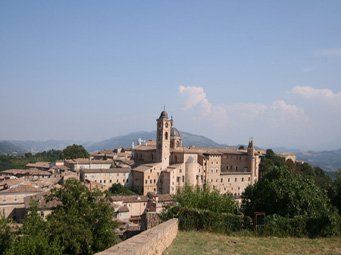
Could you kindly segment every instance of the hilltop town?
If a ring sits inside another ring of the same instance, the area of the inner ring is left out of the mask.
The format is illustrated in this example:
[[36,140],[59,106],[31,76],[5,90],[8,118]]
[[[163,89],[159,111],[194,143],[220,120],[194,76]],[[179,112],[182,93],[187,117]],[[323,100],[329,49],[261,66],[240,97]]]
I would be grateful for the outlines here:
[[[182,147],[181,133],[175,128],[173,118],[169,118],[167,112],[162,111],[156,121],[156,140],[140,141],[131,148],[119,148],[95,152],[88,158],[79,158],[60,160],[53,162],[39,162],[26,164],[25,169],[10,169],[0,172],[0,206],[1,212],[6,218],[10,218],[18,222],[23,220],[32,200],[38,200],[41,213],[46,217],[58,203],[44,201],[44,196],[49,193],[51,189],[61,187],[66,180],[75,179],[80,181],[91,190],[98,189],[106,192],[114,184],[136,191],[136,195],[124,196],[112,196],[112,202],[116,212],[116,217],[121,223],[125,223],[133,229],[141,229],[142,219],[146,213],[160,213],[164,207],[172,203],[172,196],[186,185],[194,186],[202,189],[205,185],[218,191],[222,194],[228,193],[233,195],[236,200],[240,202],[241,196],[247,186],[257,182],[260,176],[259,165],[264,151],[255,149],[254,141],[250,140],[247,147],[238,149],[224,148]],[[291,154],[283,154],[282,157],[295,161],[295,156]]]

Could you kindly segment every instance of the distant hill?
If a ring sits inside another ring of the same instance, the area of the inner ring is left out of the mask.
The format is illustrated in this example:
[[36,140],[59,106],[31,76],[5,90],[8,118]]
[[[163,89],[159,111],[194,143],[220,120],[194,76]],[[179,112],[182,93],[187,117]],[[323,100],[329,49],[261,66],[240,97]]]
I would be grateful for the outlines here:
[[[107,149],[111,149],[119,147],[131,147],[132,143],[137,141],[140,137],[143,140],[151,140],[149,139],[156,140],[156,135],[155,131],[148,132],[144,131],[139,131],[141,132],[136,132],[121,136],[119,136],[108,139],[86,146],[87,150],[92,151]],[[227,145],[219,144],[210,139],[206,137],[193,134],[186,132],[180,132],[183,140],[183,145],[187,147],[189,146],[204,147],[223,147]]]
[[296,152],[297,159],[302,160],[309,163],[310,164],[316,166],[318,166],[327,171],[334,171],[337,169],[341,169],[341,149],[337,150],[323,151],[318,151]]
[[0,154],[21,154],[25,152],[26,152],[25,149],[20,146],[18,146],[8,141],[0,141]]
[[132,142],[136,142],[140,138],[143,140],[155,139],[155,133],[153,132],[139,131],[141,132],[136,132],[125,135],[115,137],[111,138],[85,146],[87,150],[91,152],[106,149],[112,149],[120,147],[130,147],[132,146]]
[[75,143],[78,144],[82,144],[82,142],[73,141],[65,140],[58,140],[36,141],[25,141],[12,140],[8,141],[0,141],[0,154],[21,154],[29,152],[34,153],[51,150],[51,149],[60,150],[64,149],[67,146]]

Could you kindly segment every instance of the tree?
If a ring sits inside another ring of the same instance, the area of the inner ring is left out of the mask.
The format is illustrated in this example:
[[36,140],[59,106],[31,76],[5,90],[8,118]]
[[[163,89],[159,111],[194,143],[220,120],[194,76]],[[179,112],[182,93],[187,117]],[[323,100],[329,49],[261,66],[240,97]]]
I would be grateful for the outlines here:
[[332,198],[332,202],[334,206],[338,209],[339,214],[341,214],[341,170],[338,170],[335,174],[336,177],[333,183],[333,189],[334,187]]
[[56,208],[48,217],[48,227],[51,238],[58,240],[63,247],[64,253],[71,254],[91,254],[95,252],[104,250],[117,242],[117,237],[114,230],[118,224],[113,219],[114,211],[110,203],[110,198],[98,190],[90,191],[77,180],[67,180],[62,188],[52,190],[48,200],[54,199],[61,201],[61,205]]
[[266,174],[262,180],[252,186],[247,187],[243,195],[243,202],[242,206],[243,210],[246,215],[253,216],[254,212],[264,212],[267,214],[276,214],[287,217],[293,217],[298,215],[302,215],[312,217],[317,217],[331,213],[331,206],[328,198],[325,192],[321,191],[311,178],[294,174],[283,167],[275,167]]
[[136,193],[129,189],[123,186],[120,183],[116,184],[116,183],[112,185],[113,186],[109,188],[109,192],[114,195],[135,195]]
[[28,214],[26,217],[19,235],[17,235],[11,243],[10,248],[6,252],[6,254],[10,254],[31,255],[46,255],[62,254],[62,248],[59,243],[52,239],[49,240],[47,232],[46,223],[38,213],[37,201],[33,201],[29,209]]
[[62,151],[61,156],[62,159],[67,159],[84,158],[88,158],[90,155],[84,148],[82,145],[78,145],[75,144],[68,146]]
[[213,212],[222,213],[235,213],[237,210],[237,205],[232,195],[228,194],[221,194],[216,190],[210,190],[207,186],[202,190],[186,185],[183,189],[179,190],[175,196],[174,195],[174,200],[182,207],[201,209],[205,209]]
[[9,223],[9,221],[2,215],[0,215],[0,254],[4,254],[4,253],[9,247],[13,236],[10,230]]
[[259,166],[259,170],[261,178],[262,178],[272,169],[277,166],[278,167],[283,167],[285,164],[285,160],[282,158],[276,155],[271,149],[267,149],[266,152],[265,156],[263,157]]

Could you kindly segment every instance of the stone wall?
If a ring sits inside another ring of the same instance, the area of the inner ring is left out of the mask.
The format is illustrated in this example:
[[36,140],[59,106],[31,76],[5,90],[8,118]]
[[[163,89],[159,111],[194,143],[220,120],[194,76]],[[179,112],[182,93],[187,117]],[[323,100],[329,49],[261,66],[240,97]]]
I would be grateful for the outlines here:
[[118,244],[106,250],[96,254],[97,255],[117,255],[121,254],[130,255],[161,255],[166,248],[169,247],[176,236],[178,231],[178,219],[172,219],[159,225]]

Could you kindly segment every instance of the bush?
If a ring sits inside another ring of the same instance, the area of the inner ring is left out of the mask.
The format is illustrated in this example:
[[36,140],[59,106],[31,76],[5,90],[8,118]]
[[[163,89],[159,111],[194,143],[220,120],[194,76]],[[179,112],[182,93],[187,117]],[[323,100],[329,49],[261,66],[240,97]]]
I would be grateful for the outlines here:
[[174,198],[177,203],[182,207],[191,208],[206,209],[213,212],[224,213],[235,213],[239,210],[237,204],[231,194],[221,194],[216,190],[211,190],[206,187],[202,190],[194,188],[191,186],[185,186],[183,189],[178,191]]
[[162,215],[162,219],[165,220],[175,217],[177,217],[179,221],[179,228],[186,231],[193,230],[202,230],[212,232],[229,234],[229,233],[251,228],[251,217],[245,217],[242,215],[238,215],[226,213],[219,213],[201,209],[182,207],[171,207]]
[[285,217],[277,215],[273,215],[265,217],[265,224],[264,228],[257,231],[258,234],[268,236],[289,237],[302,237],[306,236],[313,237],[322,237],[335,236],[340,235],[341,231],[341,217],[336,213],[331,213],[330,215],[324,216],[315,217],[303,216],[296,216],[292,218]]

